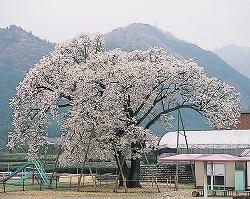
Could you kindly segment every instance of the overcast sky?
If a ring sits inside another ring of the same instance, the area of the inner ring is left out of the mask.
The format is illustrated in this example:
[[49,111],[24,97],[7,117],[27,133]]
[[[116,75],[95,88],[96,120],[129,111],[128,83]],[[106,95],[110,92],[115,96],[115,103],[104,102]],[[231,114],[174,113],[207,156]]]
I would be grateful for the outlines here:
[[115,28],[127,25],[131,23],[140,22],[158,26],[162,30],[171,32],[178,38],[195,43],[204,48],[212,50],[225,44],[229,44],[233,43],[242,46],[250,46],[250,0],[0,0],[0,27],[4,28],[12,24],[18,25],[40,37],[55,42],[59,42],[70,38],[80,32],[108,32]]

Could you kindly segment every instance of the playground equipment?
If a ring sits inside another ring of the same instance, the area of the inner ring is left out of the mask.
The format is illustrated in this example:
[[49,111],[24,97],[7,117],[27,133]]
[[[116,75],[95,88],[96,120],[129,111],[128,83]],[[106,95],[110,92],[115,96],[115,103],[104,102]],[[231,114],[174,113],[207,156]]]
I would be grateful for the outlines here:
[[15,171],[1,180],[0,179],[0,184],[4,184],[9,180],[16,176],[19,172],[20,173],[22,174],[21,178],[17,180],[14,184],[15,185],[20,185],[26,180],[32,178],[32,179],[36,179],[40,184],[47,185],[49,184],[49,179],[43,167],[41,162],[38,160],[31,160],[17,168]]

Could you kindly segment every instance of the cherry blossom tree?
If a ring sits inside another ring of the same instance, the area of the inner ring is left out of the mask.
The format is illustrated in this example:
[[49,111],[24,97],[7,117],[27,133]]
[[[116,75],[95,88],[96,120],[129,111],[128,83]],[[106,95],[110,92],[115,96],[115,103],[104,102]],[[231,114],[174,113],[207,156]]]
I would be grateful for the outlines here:
[[[83,34],[64,43],[57,45],[52,53],[39,61],[29,72],[17,88],[17,95],[11,100],[11,105],[14,111],[13,116],[14,134],[9,146],[14,147],[28,144],[30,157],[35,157],[42,145],[46,144],[47,128],[51,117],[58,122],[62,132],[60,141],[63,151],[59,159],[61,164],[68,165],[84,162],[88,159],[101,159],[106,160],[115,158],[121,174],[129,187],[139,187],[140,156],[155,147],[157,143],[157,138],[149,129],[157,120],[167,124],[172,118],[171,113],[179,109],[192,109],[198,112],[206,118],[210,124],[218,128],[227,128],[236,124],[239,116],[239,95],[233,87],[215,78],[208,77],[202,67],[198,66],[193,60],[180,60],[170,55],[160,48],[153,48],[143,51],[124,52],[118,49],[110,51],[105,51],[105,45],[101,36],[97,34],[90,35]],[[128,173],[126,161],[129,157],[131,161],[131,169]]]

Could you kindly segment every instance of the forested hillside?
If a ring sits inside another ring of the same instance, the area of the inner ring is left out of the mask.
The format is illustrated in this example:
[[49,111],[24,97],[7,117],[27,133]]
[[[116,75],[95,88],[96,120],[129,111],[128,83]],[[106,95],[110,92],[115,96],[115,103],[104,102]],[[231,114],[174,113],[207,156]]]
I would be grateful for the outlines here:
[[6,136],[6,132],[10,130],[11,115],[11,111],[9,107],[9,99],[15,95],[15,89],[18,84],[23,78],[25,74],[33,64],[34,64],[43,56],[49,53],[53,48],[54,44],[35,36],[31,32],[27,32],[20,27],[12,25],[7,28],[0,29],[0,93],[0,135],[2,135],[0,141],[0,145],[6,142]]

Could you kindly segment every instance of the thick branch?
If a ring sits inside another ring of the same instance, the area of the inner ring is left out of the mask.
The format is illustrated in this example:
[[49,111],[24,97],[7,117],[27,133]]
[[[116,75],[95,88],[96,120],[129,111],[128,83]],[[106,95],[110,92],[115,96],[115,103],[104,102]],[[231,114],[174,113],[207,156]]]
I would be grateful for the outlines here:
[[142,109],[146,102],[149,98],[153,92],[154,91],[165,81],[167,81],[165,80],[163,81],[162,81],[158,84],[154,86],[150,92],[146,95],[143,101],[140,105],[135,112],[135,115],[137,115],[141,109]]
[[58,105],[59,108],[67,107],[72,106],[68,103],[66,104]]
[[161,95],[159,99],[158,96],[160,95],[157,96],[153,103],[153,104],[142,117],[138,120],[138,124],[139,124],[145,120],[150,113],[154,108],[158,102],[162,102],[163,105],[163,101],[161,101],[167,97],[167,95],[166,94],[162,95],[160,92]]
[[173,108],[168,109],[161,112],[157,115],[149,122],[147,124],[145,127],[147,129],[151,126],[157,121],[158,121],[162,114],[166,114],[177,110],[180,108],[189,108],[197,111],[198,113],[199,111],[200,110],[196,108],[195,105],[187,105],[183,104],[185,105],[179,105]]
[[54,90],[50,88],[45,86],[40,86],[39,84],[39,86],[35,88],[40,89],[48,90],[52,92],[54,92]]
[[68,95],[66,95],[63,93],[61,93],[60,96],[69,100],[70,102],[72,99],[72,97]]

